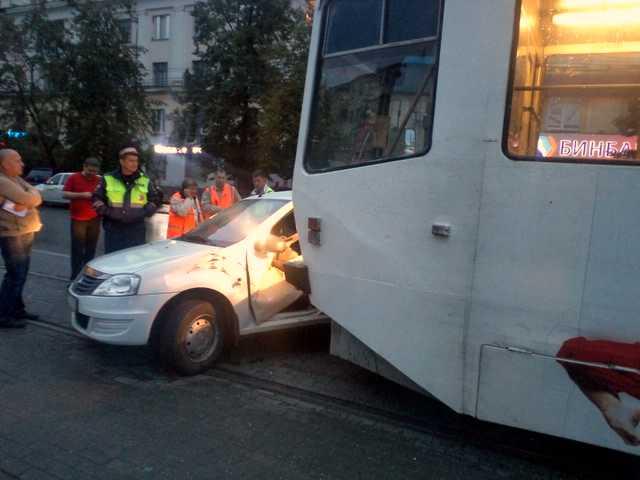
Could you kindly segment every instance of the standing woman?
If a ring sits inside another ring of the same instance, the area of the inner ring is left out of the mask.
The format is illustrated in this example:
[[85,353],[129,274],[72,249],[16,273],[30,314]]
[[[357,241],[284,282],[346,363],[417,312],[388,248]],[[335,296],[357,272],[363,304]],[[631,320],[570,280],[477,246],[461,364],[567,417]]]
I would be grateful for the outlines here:
[[170,209],[167,235],[167,239],[179,237],[196,227],[203,220],[201,207],[198,198],[198,187],[196,182],[190,178],[185,178],[182,184],[182,189],[174,194],[171,198],[170,203]]

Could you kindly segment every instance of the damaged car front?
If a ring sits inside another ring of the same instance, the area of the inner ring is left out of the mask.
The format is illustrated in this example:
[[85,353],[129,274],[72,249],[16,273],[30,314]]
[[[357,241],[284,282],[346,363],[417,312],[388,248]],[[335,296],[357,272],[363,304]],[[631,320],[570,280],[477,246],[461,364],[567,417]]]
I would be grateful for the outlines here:
[[119,345],[144,345],[150,342],[163,358],[185,373],[201,370],[218,357],[225,336],[229,338],[238,325],[251,321],[252,314],[249,299],[250,289],[248,283],[247,250],[254,248],[255,239],[263,224],[269,225],[292,209],[290,194],[265,198],[244,200],[206,221],[190,232],[177,239],[160,241],[103,256],[91,261],[69,287],[68,300],[71,310],[71,323],[78,332],[100,342]]

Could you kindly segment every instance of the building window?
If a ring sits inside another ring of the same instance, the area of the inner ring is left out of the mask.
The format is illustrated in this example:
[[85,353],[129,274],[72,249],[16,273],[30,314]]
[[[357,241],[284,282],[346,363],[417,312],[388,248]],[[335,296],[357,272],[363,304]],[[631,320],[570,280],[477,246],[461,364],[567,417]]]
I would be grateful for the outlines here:
[[118,29],[120,32],[123,43],[131,43],[131,33],[132,27],[131,29],[132,24],[130,19],[121,19],[117,21]]
[[165,132],[165,109],[152,109],[152,130],[154,134],[159,134]]
[[168,62],[161,62],[159,63],[153,63],[153,86],[167,86],[168,82]]
[[194,60],[192,63],[192,68],[191,70],[193,75],[197,78],[201,78],[203,77],[205,72],[204,69],[205,66],[202,60]]
[[170,38],[170,15],[158,15],[153,17],[153,40],[166,40]]
[[51,20],[50,19],[49,24],[56,33],[56,34],[60,35],[64,35],[65,33],[65,20],[63,19],[58,19],[56,20]]
[[637,46],[640,41],[640,30],[638,26],[638,7],[633,7],[627,2],[604,2],[552,0],[542,3],[536,0],[522,0],[519,5],[516,25],[503,149],[510,158],[523,160],[604,163],[640,163],[638,152],[638,139],[640,135],[640,50]]
[[156,181],[160,182],[166,180],[167,176],[167,159],[166,155],[159,155],[155,154],[151,159],[147,167],[147,171],[150,176]]
[[[323,55],[319,61],[319,75],[313,102],[305,166],[308,171],[317,172],[360,166],[425,154],[430,147],[439,46],[440,0],[335,0],[326,5],[324,21]],[[363,27],[354,29],[353,24]]]

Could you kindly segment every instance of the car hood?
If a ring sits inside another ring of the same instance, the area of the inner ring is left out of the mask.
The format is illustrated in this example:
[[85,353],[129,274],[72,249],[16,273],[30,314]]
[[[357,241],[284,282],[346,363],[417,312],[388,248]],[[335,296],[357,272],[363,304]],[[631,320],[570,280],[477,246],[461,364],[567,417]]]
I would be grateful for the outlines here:
[[175,240],[164,240],[124,250],[96,258],[89,263],[89,267],[106,274],[135,273],[150,267],[175,261],[183,263],[192,257],[199,257],[203,254],[223,250],[222,248],[194,243]]

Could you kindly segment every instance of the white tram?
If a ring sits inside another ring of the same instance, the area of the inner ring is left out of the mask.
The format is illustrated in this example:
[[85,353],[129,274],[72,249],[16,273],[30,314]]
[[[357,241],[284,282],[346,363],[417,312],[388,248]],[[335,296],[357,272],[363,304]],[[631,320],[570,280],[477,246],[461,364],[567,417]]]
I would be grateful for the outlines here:
[[401,374],[455,410],[485,420],[587,442],[632,453],[640,452],[640,165],[640,0],[317,0],[294,183],[296,218],[311,283],[313,303],[335,320],[333,347],[337,353],[374,369]]

